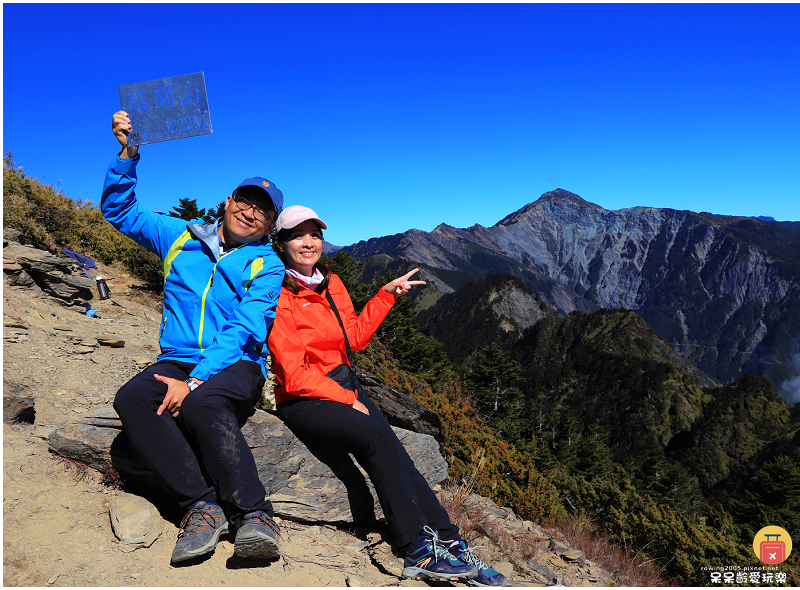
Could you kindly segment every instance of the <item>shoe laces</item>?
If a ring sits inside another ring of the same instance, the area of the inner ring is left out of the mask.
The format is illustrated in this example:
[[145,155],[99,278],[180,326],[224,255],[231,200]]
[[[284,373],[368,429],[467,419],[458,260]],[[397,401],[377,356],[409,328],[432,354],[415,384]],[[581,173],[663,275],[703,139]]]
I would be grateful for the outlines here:
[[[468,546],[458,556],[457,558],[464,563],[476,566],[480,570],[487,569],[490,567],[472,552],[478,550],[487,552],[488,548],[484,546]],[[454,541],[451,545],[451,547],[458,544],[458,541]]]
[[282,540],[282,537],[279,526],[272,518],[270,518],[266,512],[260,512],[253,516],[246,516],[242,524],[243,525],[254,521],[258,523],[266,526],[274,532],[278,538]]
[[178,539],[188,535],[198,535],[201,529],[208,529],[213,530],[217,528],[217,520],[211,512],[211,507],[207,504],[202,507],[195,507],[189,510],[181,522],[180,526],[180,530],[178,534]]
[[441,558],[445,558],[451,556],[447,548],[441,544],[443,542],[439,539],[438,532],[432,529],[427,524],[423,528],[423,532],[431,537],[429,542],[434,556],[434,564]]

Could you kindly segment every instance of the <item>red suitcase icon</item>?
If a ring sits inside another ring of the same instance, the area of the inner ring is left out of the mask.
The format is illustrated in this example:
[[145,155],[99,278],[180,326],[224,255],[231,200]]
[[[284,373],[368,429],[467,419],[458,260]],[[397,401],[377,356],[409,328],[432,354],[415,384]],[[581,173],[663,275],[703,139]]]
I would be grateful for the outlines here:
[[[763,563],[773,565],[782,563],[786,559],[785,552],[785,542],[778,540],[781,534],[765,534],[768,540],[760,542],[760,559]],[[770,541],[770,537],[775,537],[774,541]]]

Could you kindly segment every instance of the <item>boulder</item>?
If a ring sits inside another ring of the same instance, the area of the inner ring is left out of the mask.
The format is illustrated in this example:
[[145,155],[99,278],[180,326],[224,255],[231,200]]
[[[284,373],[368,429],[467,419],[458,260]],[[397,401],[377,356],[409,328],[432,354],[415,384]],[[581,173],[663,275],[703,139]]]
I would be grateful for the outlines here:
[[[264,484],[276,514],[283,518],[304,522],[370,522],[382,516],[374,489],[363,471],[350,455],[323,448],[306,448],[273,413],[257,410],[242,430],[255,458],[260,479]],[[49,436],[49,446],[55,453],[85,463],[103,473],[112,467],[120,474],[125,482],[160,489],[154,476],[132,448],[125,437],[121,423],[113,408],[105,406],[92,411],[81,420],[65,423]],[[392,427],[419,470],[432,487],[447,478],[447,466],[439,451],[439,445],[432,436]]]
[[17,272],[7,272],[11,285],[30,287],[36,286],[47,294],[69,302],[79,299],[88,301],[94,297],[95,281],[81,276],[75,272],[75,266],[71,259],[53,255],[47,252],[19,245],[10,241],[3,251],[4,260],[13,265],[18,265],[19,271],[16,266],[8,268]]
[[118,548],[124,552],[130,552],[140,548],[150,547],[161,534],[161,520],[157,509],[149,502],[143,498],[129,494],[122,494],[111,501],[109,514],[114,534],[120,541]]
[[426,407],[408,395],[386,385],[370,374],[356,367],[356,373],[360,382],[365,389],[369,397],[381,411],[391,425],[411,431],[429,435],[438,441],[440,445],[444,442],[440,419],[434,411]]

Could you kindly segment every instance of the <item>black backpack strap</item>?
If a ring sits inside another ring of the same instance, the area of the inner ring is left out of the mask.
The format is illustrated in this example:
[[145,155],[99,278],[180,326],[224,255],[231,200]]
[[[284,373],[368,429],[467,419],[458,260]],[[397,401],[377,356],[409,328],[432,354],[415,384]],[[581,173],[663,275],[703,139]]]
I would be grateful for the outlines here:
[[334,301],[331,295],[329,290],[326,289],[326,297],[336,317],[343,332],[346,346],[347,357],[351,367],[355,368],[354,357],[353,352],[350,346],[346,331],[339,313]]

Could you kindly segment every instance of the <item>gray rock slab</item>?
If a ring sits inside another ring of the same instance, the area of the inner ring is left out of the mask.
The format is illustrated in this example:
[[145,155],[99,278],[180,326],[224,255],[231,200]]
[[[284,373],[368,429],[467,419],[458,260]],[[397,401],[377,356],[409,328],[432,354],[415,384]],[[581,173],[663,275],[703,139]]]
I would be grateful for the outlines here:
[[[364,473],[350,455],[318,447],[307,448],[272,414],[259,411],[245,425],[243,432],[253,452],[261,479],[273,504],[276,514],[289,519],[301,521],[357,522],[373,520],[382,516],[373,487]],[[392,427],[419,471],[432,487],[447,477],[447,468],[436,441],[431,436]]]
[[541,576],[548,582],[552,584],[559,584],[561,580],[561,576],[547,567],[533,560],[526,561],[526,565],[536,572]]
[[440,419],[436,413],[423,405],[410,396],[388,386],[370,374],[356,367],[356,372],[369,397],[377,406],[390,424],[404,429],[433,436],[441,445],[444,441]]
[[112,337],[97,336],[97,341],[100,345],[115,348],[121,348],[125,346],[125,341]]
[[71,259],[54,255],[44,251],[25,247],[14,243],[10,243],[3,251],[4,259],[8,259],[19,265],[23,269],[12,283],[18,286],[30,286],[30,280],[43,291],[55,297],[69,301],[77,299],[88,300],[93,299],[96,282],[81,276],[76,272],[74,263]]
[[479,510],[488,520],[503,519],[501,520],[515,521],[516,519],[511,509],[498,506],[494,501],[489,498],[483,497],[474,493],[470,493],[466,498],[464,504],[465,508],[469,510]]
[[[304,522],[367,522],[383,516],[372,485],[351,456],[325,448],[306,448],[278,418],[270,413],[257,410],[242,430],[254,456],[260,477],[274,506],[275,513],[283,518]],[[125,437],[120,420],[111,406],[104,406],[91,411],[82,419],[66,423],[54,431],[49,438],[49,449],[63,456],[83,462],[101,472],[113,467],[126,481],[130,478],[138,483],[158,487],[154,476],[133,450]],[[416,466],[432,487],[447,478],[447,466],[439,451],[439,444],[432,436],[392,427]]]
[[581,566],[584,566],[586,564],[586,560],[584,552],[576,549],[559,550],[557,554],[563,559],[568,562],[573,562],[577,563]]

